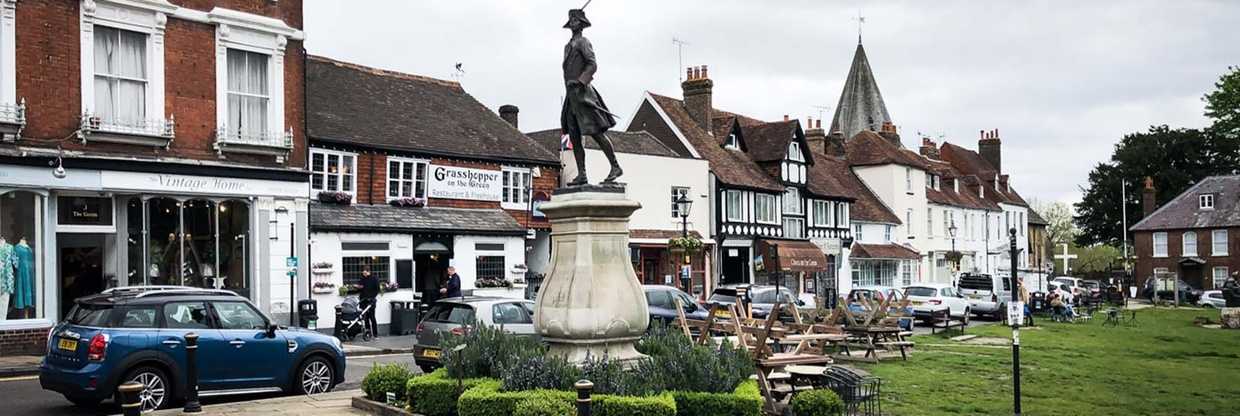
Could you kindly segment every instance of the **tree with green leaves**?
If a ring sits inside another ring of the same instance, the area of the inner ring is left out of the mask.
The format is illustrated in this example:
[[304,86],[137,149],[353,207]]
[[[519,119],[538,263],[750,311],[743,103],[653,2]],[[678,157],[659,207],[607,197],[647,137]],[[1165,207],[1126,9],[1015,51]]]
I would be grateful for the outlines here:
[[1030,204],[1033,210],[1049,223],[1046,228],[1047,238],[1052,244],[1057,246],[1062,243],[1071,243],[1075,238],[1079,231],[1076,226],[1074,219],[1073,209],[1071,205],[1060,201],[1046,202],[1037,200],[1033,200]]
[[[1099,164],[1090,172],[1082,200],[1076,204],[1076,224],[1080,230],[1075,240],[1078,245],[1087,246],[1098,244],[1120,245],[1125,234],[1122,225],[1122,208],[1127,207],[1127,223],[1130,227],[1140,220],[1142,213],[1141,201],[1144,178],[1152,177],[1156,192],[1156,204],[1160,206],[1186,190],[1198,181],[1209,176],[1240,173],[1240,68],[1229,68],[1230,72],[1221,77],[1214,91],[1204,96],[1206,116],[1212,119],[1212,125],[1206,129],[1172,128],[1165,125],[1151,126],[1148,131],[1128,134],[1116,145],[1110,160]],[[1127,198],[1121,201],[1121,186]]]

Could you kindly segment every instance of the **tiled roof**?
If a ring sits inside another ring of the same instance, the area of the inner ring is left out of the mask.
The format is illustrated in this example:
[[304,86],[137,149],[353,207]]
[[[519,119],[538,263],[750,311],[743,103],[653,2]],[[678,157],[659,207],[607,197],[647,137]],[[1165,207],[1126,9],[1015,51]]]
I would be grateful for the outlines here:
[[[1216,176],[1205,178],[1164,205],[1147,217],[1130,228],[1135,231],[1236,227],[1240,225],[1240,175]],[[1204,194],[1214,194],[1214,209],[1201,209],[1199,197]]]
[[926,163],[932,173],[939,176],[941,185],[938,190],[927,187],[926,192],[928,202],[964,208],[990,210],[1001,210],[996,203],[979,197],[976,192],[962,182],[959,193],[953,185],[949,185],[950,181],[963,179],[958,172],[948,163],[939,160],[927,159]]
[[391,71],[376,69],[315,56],[307,59],[306,76],[306,104],[308,135],[312,140],[452,157],[502,161],[512,161],[559,165],[558,156],[535,143],[463,90],[458,83]]
[[836,109],[829,132],[841,131],[845,137],[852,137],[864,130],[877,130],[886,122],[892,121],[886,108],[863,47],[859,42]]
[[896,164],[924,170],[928,169],[923,157],[909,150],[895,144],[880,136],[873,131],[865,130],[855,135],[845,143],[847,158],[852,166],[858,166]]
[[869,193],[869,190],[856,179],[846,161],[842,157],[830,156],[820,153],[815,153],[811,156],[816,162],[808,167],[808,179],[807,188],[810,193],[817,196],[833,198],[840,198],[856,200],[863,193]]
[[1001,175],[998,187],[995,183],[996,169],[976,152],[950,143],[944,142],[939,149],[942,160],[949,162],[951,166],[965,176],[972,176],[976,185],[986,187],[985,193],[985,199],[996,204],[1001,203],[1028,207],[1028,203],[1009,185],[1003,186],[1008,179],[1007,175]]
[[[624,153],[671,157],[682,157],[670,149],[656,138],[645,131],[629,132],[612,130],[606,133],[613,143],[614,150],[619,153]],[[543,148],[558,154],[560,150],[562,133],[558,128],[527,133],[529,137],[533,139]],[[599,149],[597,144],[591,137],[583,137],[583,143],[587,149]]]
[[681,100],[650,93],[656,103],[702,157],[710,163],[710,168],[720,182],[728,185],[770,192],[783,193],[784,187],[768,175],[752,160],[739,150],[725,149],[720,141],[700,128],[687,113]]
[[[747,154],[755,161],[760,163],[782,161],[786,157],[789,144],[796,135],[799,127],[799,120],[787,120],[742,126],[742,135],[748,147]],[[812,163],[812,157],[807,156],[807,161]]]
[[[665,239],[678,238],[682,236],[682,230],[665,230],[643,229],[629,229],[630,238],[639,239]],[[694,238],[700,239],[702,238],[701,234],[696,231],[690,230],[689,235]]]
[[850,258],[873,259],[904,259],[915,260],[920,259],[919,253],[915,250],[903,245],[893,243],[881,244],[867,244],[855,243],[852,247],[850,253]]
[[523,235],[526,231],[512,216],[500,209],[464,209],[431,207],[413,208],[396,207],[387,205],[343,205],[314,203],[309,210],[311,231],[374,231],[397,232],[441,232],[465,234],[486,234]]
[[1030,224],[1038,225],[1042,225],[1046,226],[1051,224],[1032,208],[1027,212],[1029,213],[1027,222]]

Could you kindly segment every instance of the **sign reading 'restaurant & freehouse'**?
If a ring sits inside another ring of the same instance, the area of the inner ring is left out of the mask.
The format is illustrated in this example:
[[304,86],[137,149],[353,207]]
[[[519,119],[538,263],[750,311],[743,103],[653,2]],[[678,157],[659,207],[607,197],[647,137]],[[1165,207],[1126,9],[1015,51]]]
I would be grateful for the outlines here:
[[439,165],[430,165],[431,176],[428,188],[429,196],[433,198],[490,201],[500,201],[503,194],[501,172],[496,170],[487,170]]

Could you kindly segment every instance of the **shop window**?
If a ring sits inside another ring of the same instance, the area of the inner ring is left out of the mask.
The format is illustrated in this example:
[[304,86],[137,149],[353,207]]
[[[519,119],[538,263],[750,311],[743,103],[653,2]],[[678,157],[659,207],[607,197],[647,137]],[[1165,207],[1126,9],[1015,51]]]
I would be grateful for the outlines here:
[[41,239],[44,220],[42,213],[46,199],[38,194],[22,191],[13,191],[5,192],[0,189],[0,262],[8,260],[9,267],[0,268],[0,293],[8,293],[7,302],[0,302],[0,323],[11,320],[40,318],[45,315],[42,303],[44,286],[43,281]]
[[355,285],[360,284],[365,270],[370,270],[372,276],[380,282],[389,282],[389,268],[390,258],[386,256],[365,256],[363,257],[343,257],[341,261],[343,280],[344,284],[351,284]]
[[148,221],[147,225],[148,235],[147,255],[148,261],[147,272],[148,284],[155,285],[180,285],[181,281],[183,262],[182,252],[179,237],[181,233],[180,222],[180,202],[170,198],[154,198],[147,201]]
[[133,286],[145,284],[145,271],[144,265],[146,261],[144,248],[145,234],[144,205],[140,197],[128,198],[126,203],[127,247],[127,270],[126,277],[127,285]]
[[217,288],[216,261],[216,211],[214,202],[203,200],[191,200],[183,203],[182,217],[183,225],[182,241],[184,256],[182,271],[183,275],[182,284],[189,286],[208,288]]
[[229,200],[220,202],[202,199],[181,201],[171,198],[152,198],[143,203],[140,198],[135,197],[128,200],[126,207],[128,238],[128,285],[178,285],[231,290],[243,296],[249,296],[248,273],[249,266],[248,255],[250,222],[248,204],[244,201]]
[[478,256],[476,260],[476,279],[504,279],[504,270],[505,258],[502,256]]
[[251,267],[248,258],[250,241],[248,236],[251,225],[249,206],[245,201],[230,200],[219,203],[217,208],[218,216],[218,266],[215,271],[222,288],[234,291],[248,297],[249,293],[249,284],[248,272]]

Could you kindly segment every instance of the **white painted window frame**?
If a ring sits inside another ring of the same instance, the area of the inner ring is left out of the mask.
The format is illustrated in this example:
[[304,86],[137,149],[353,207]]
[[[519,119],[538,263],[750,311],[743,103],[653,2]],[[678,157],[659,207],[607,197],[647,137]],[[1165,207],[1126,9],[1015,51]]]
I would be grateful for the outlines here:
[[[1187,231],[1182,234],[1182,257],[1193,257],[1198,256],[1198,242],[1196,232],[1192,231]],[[1190,241],[1191,243],[1191,250],[1190,247]]]
[[[80,34],[80,76],[81,114],[94,113],[95,93],[94,89],[95,67],[94,35],[96,25],[146,34],[147,80],[145,118],[149,120],[165,120],[165,90],[166,86],[164,41],[168,14],[174,13],[178,7],[162,0],[80,0]],[[6,66],[13,61],[6,59]],[[2,0],[6,3],[15,0]]]
[[0,0],[0,104],[7,105],[18,105],[18,100],[16,94],[16,80],[15,27],[17,0]]
[[1213,194],[1200,194],[1199,197],[1199,209],[1204,210],[1213,210],[1215,206],[1215,199]]
[[690,188],[685,186],[671,186],[670,188],[671,218],[679,220],[681,214],[678,207],[678,201],[680,197],[690,198]]
[[[524,190],[523,201],[505,201],[514,186],[505,186],[501,185],[503,192],[500,199],[502,208],[510,210],[525,210],[529,209],[529,200],[532,199],[533,181],[532,170],[528,168],[508,166],[503,166],[500,172],[508,172],[510,176],[515,174],[523,179],[528,177],[529,188]],[[524,186],[525,181],[523,180],[514,187],[519,188]]]
[[1169,256],[1168,237],[1168,233],[1164,232],[1156,232],[1151,235],[1152,249],[1152,257],[1159,258],[1165,258]]
[[1229,268],[1225,266],[1217,266],[1212,268],[1212,287],[1216,289],[1220,289],[1227,280],[1229,276]]
[[1215,230],[1212,230],[1211,235],[1212,236],[1211,243],[1211,256],[1227,256],[1229,253],[1228,241],[1229,233],[1227,229],[1219,229]]
[[[324,174],[323,188],[317,189],[313,187],[313,176],[311,179],[309,186],[311,193],[310,198],[314,199],[319,192],[327,191],[338,192],[349,192],[352,196],[352,201],[356,203],[358,190],[357,183],[357,170],[358,156],[356,153],[316,148],[312,148],[310,158],[306,163],[311,175],[320,174]],[[342,178],[337,180],[339,185],[343,180],[343,173],[339,172],[335,173],[331,173],[327,172],[327,160],[329,155],[335,155],[339,157],[343,167],[343,156],[352,156],[350,191],[332,190],[326,189],[327,185],[326,175],[336,175]],[[322,171],[313,170],[313,159],[315,154],[322,154],[324,159]]]
[[[429,193],[429,171],[430,161],[426,159],[422,159],[401,157],[388,157],[386,169],[389,176],[385,184],[385,197],[387,201],[407,197],[412,197],[427,200],[427,193]],[[391,167],[392,163],[400,163],[400,169],[402,173],[404,168],[403,163],[412,163],[415,171],[411,180],[406,180],[399,178],[395,179],[390,177]],[[395,197],[391,196],[391,182],[394,180],[401,182],[411,182],[411,190],[416,195],[401,195],[398,188],[398,196]],[[423,195],[417,196],[417,171],[419,169],[425,169]]]
[[216,92],[217,130],[226,132],[228,120],[228,50],[233,49],[257,53],[268,56],[268,84],[269,98],[267,110],[267,132],[262,132],[272,138],[284,137],[285,125],[285,80],[284,61],[287,36],[256,23],[270,18],[231,10],[216,8],[210,14],[212,21],[217,23],[215,34]]
[[[727,222],[744,222],[743,207],[745,198],[743,193],[738,190],[726,190],[724,193],[724,200],[723,204],[724,208],[724,217]],[[735,204],[733,204],[733,196],[737,197],[736,198]]]
[[[778,198],[774,195],[762,193],[754,193],[754,216],[755,222],[762,224],[777,225],[779,224],[779,215],[777,214],[780,208]],[[761,209],[759,209],[759,200],[765,200],[770,203],[767,205],[769,209],[767,210],[770,216],[770,219],[763,218]]]

